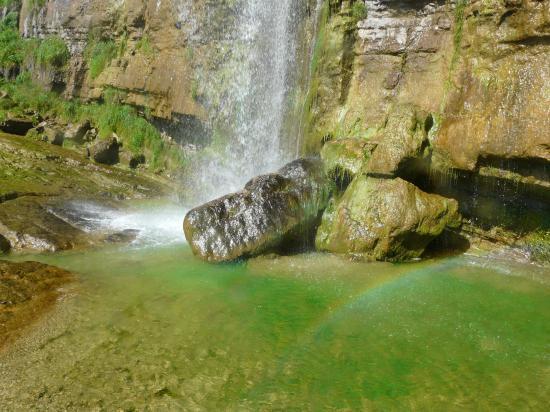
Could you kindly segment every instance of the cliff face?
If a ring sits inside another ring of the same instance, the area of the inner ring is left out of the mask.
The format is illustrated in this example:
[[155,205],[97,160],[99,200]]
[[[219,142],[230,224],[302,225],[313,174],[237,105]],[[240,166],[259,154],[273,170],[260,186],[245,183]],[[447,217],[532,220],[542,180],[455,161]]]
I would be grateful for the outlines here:
[[[328,1],[318,45],[318,57],[313,84],[315,88],[310,110],[307,149],[315,152],[327,141],[332,140],[331,147],[350,144],[350,139],[370,142],[363,156],[362,175],[381,173],[373,164],[388,161],[388,146],[394,154],[407,147],[407,141],[398,142],[399,136],[393,136],[388,124],[404,106],[412,107],[426,119],[427,139],[415,153],[396,159],[402,164],[391,171],[426,190],[458,199],[462,213],[469,221],[490,231],[499,240],[504,239],[494,231],[498,228],[511,229],[517,233],[537,229],[548,230],[548,203],[550,199],[550,97],[548,86],[550,78],[550,2],[526,0],[434,1],[412,0],[392,1],[382,0]],[[366,16],[356,17],[360,3],[366,4]],[[368,162],[372,147],[381,146],[374,154],[376,161]]]
[[189,38],[189,32],[186,28],[190,23],[182,11],[180,1],[133,0],[123,1],[99,0],[89,1],[49,0],[40,8],[31,0],[23,0],[20,18],[20,31],[24,37],[44,37],[56,35],[65,40],[71,53],[71,57],[65,80],[66,84],[65,95],[91,99],[98,98],[106,87],[111,87],[123,92],[125,103],[149,108],[156,117],[170,119],[173,115],[185,115],[201,119],[205,117],[204,109],[193,98],[193,79]]

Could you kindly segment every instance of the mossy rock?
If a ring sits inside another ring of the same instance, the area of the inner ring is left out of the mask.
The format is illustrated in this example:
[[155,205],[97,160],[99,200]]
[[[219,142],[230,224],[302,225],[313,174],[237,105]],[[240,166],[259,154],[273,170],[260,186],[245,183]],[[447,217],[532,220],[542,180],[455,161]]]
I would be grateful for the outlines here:
[[356,139],[348,138],[329,141],[324,145],[321,151],[321,157],[324,163],[325,169],[330,177],[339,179],[345,176],[351,178],[355,177],[363,167],[366,161],[369,159],[374,146],[373,144],[364,139]]
[[355,255],[375,260],[404,261],[420,257],[429,243],[443,232],[446,227],[456,227],[460,225],[460,218],[457,201],[436,195],[425,193],[412,184],[401,179],[382,179],[360,175],[355,178],[339,201],[332,201],[325,211],[316,239],[316,249],[337,253]]

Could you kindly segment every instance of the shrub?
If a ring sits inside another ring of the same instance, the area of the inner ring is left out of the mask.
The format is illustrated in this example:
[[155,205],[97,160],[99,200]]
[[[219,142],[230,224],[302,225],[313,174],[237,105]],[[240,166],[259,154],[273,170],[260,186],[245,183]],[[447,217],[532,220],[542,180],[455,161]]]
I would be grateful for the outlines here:
[[4,70],[9,70],[19,66],[22,62],[24,58],[24,50],[23,43],[19,35],[17,28],[17,14],[13,13],[9,13],[5,18],[0,21],[0,67]]
[[368,14],[366,5],[365,4],[363,0],[359,0],[355,2],[354,1],[352,8],[352,16],[354,20],[358,21],[366,19]]
[[35,56],[37,63],[42,65],[60,68],[66,65],[70,57],[69,51],[63,39],[57,36],[53,36],[47,38],[42,41],[35,52]]
[[86,52],[86,58],[88,65],[90,77],[95,80],[117,55],[117,48],[115,42],[111,40],[102,40],[96,41],[93,37],[89,40]]

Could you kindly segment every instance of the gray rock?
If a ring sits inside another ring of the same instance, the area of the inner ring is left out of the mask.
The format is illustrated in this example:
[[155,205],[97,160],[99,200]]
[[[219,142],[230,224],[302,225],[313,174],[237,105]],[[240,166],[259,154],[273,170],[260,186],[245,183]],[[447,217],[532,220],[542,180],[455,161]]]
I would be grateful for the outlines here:
[[90,122],[86,120],[86,121],[78,123],[68,125],[64,133],[66,139],[72,140],[76,143],[80,144],[86,141],[86,137],[87,133],[91,130]]
[[278,250],[282,247],[299,247],[307,243],[308,235],[312,235],[320,213],[326,207],[329,193],[329,185],[320,159],[301,159],[290,163],[276,173],[259,176],[248,182],[242,191],[217,199],[190,211],[186,216],[184,222],[185,235],[195,255],[207,261],[216,262],[230,261],[263,253]]

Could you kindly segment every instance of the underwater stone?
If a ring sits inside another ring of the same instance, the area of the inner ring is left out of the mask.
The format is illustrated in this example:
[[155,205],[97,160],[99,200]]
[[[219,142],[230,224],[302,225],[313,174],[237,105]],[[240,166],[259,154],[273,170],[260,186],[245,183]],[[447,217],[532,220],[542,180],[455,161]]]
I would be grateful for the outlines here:
[[319,159],[299,159],[288,164],[276,173],[259,176],[248,182],[243,190],[214,200],[192,210],[186,216],[184,222],[184,232],[194,254],[202,259],[212,262],[232,261],[241,258],[277,250],[281,247],[293,244],[303,245],[307,240],[308,234],[313,234],[315,225],[328,200],[330,186],[325,174],[322,163]]

